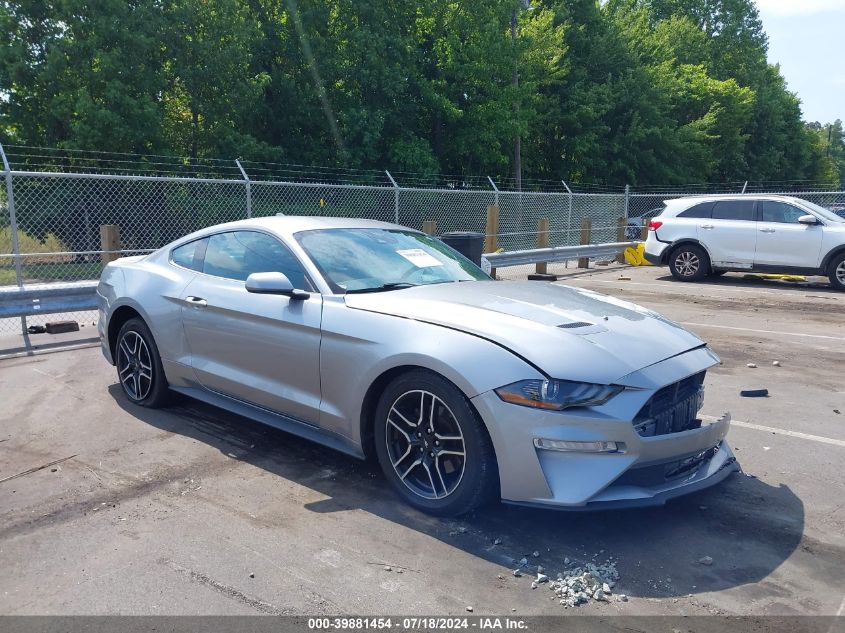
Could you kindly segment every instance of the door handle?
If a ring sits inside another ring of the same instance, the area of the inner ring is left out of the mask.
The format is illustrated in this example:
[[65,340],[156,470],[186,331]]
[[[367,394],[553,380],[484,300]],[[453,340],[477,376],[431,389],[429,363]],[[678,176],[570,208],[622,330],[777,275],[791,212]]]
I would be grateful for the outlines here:
[[207,307],[207,301],[202,298],[194,296],[187,296],[186,301],[191,305],[198,307]]
[[764,233],[774,233],[775,231],[775,229],[771,228],[763,228],[759,230]]
[[700,228],[704,229],[709,230],[714,228],[714,225],[707,224],[704,224],[700,225]]

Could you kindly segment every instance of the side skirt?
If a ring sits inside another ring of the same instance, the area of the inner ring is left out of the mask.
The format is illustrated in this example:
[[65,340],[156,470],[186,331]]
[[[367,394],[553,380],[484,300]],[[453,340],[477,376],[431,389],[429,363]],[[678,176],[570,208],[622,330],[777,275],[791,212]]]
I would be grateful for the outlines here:
[[298,436],[349,455],[359,459],[366,459],[362,449],[348,439],[287,415],[259,407],[249,403],[219,393],[196,387],[171,386],[171,390],[261,423]]

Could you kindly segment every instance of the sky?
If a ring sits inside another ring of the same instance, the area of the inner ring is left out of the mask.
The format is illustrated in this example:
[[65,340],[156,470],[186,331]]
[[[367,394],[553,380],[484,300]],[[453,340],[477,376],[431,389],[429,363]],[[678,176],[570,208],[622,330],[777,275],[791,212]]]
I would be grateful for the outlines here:
[[798,95],[802,102],[803,117],[807,122],[817,121],[823,124],[839,119],[845,120],[845,0],[756,0],[762,22],[769,39],[768,62],[779,64],[790,90]]

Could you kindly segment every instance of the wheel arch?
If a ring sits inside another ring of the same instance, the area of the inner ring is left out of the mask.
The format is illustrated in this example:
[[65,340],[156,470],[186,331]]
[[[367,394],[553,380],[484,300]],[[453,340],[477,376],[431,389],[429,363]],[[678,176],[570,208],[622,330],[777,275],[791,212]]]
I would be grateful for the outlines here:
[[822,260],[821,269],[826,275],[829,271],[830,265],[834,259],[843,254],[845,254],[845,244],[834,247],[828,252]]
[[115,348],[117,341],[117,336],[124,324],[129,320],[133,318],[140,318],[146,325],[146,321],[140,312],[130,305],[121,305],[114,310],[109,319],[107,333],[107,337],[110,354],[113,360],[115,357]]
[[423,371],[428,372],[452,384],[465,398],[470,408],[481,422],[483,428],[489,437],[490,433],[483,418],[471,399],[463,389],[447,376],[440,372],[425,366],[412,364],[401,364],[385,370],[372,381],[366,392],[362,402],[359,419],[360,429],[361,447],[366,458],[369,459],[375,456],[375,413],[381,396],[392,381],[400,376],[413,371]]
[[691,244],[702,248],[706,254],[708,259],[708,265],[712,268],[712,256],[707,246],[696,238],[682,238],[671,243],[669,247],[665,249],[665,261],[668,265],[670,257],[675,251],[675,250],[681,246]]

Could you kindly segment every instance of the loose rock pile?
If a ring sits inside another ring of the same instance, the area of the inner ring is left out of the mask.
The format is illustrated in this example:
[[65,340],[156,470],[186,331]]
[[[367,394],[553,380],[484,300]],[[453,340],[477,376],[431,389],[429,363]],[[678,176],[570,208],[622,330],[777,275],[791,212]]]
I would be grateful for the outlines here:
[[[567,608],[574,607],[592,600],[608,602],[612,594],[612,590],[619,578],[615,562],[608,561],[599,565],[588,563],[582,567],[577,567],[564,574],[557,574],[557,580],[549,582],[549,588],[560,598],[560,604]],[[627,596],[619,595],[616,600],[627,601]],[[544,574],[538,574],[538,583],[541,576],[545,578]]]

